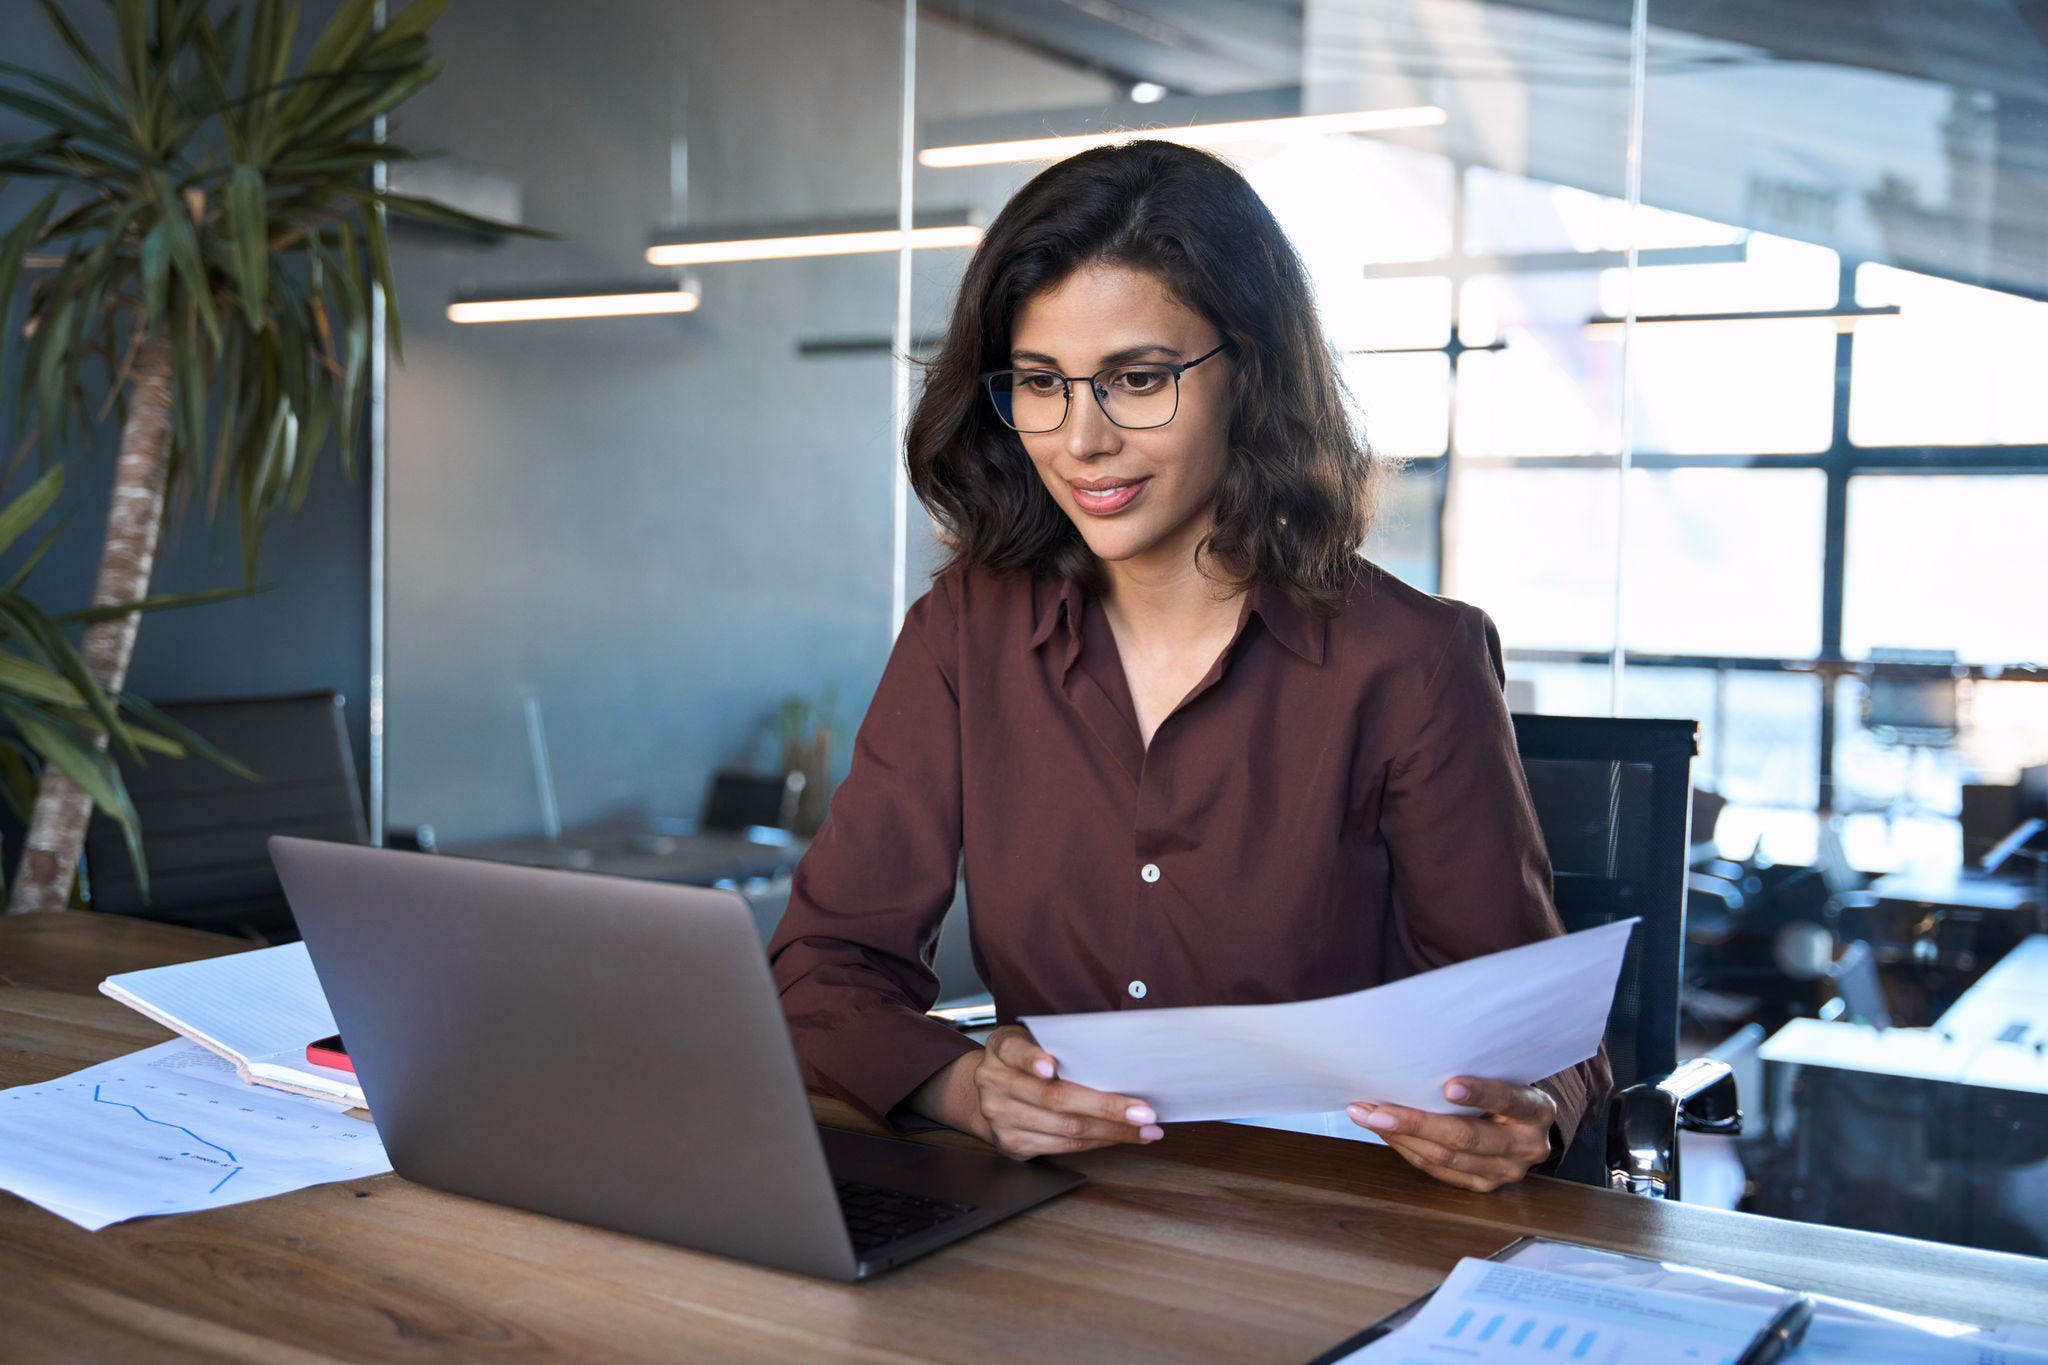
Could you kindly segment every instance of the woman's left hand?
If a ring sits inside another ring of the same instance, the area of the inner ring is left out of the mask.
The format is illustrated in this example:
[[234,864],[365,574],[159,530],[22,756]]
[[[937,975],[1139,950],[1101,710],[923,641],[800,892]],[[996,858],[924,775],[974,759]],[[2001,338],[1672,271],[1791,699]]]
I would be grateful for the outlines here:
[[1353,1104],[1346,1112],[1353,1121],[1377,1133],[1410,1164],[1444,1183],[1485,1193],[1521,1180],[1530,1168],[1549,1159],[1549,1135],[1556,1118],[1555,1101],[1541,1089],[1499,1081],[1460,1077],[1445,1084],[1444,1095],[1450,1102],[1483,1109],[1485,1113],[1471,1116],[1439,1114],[1392,1105]]

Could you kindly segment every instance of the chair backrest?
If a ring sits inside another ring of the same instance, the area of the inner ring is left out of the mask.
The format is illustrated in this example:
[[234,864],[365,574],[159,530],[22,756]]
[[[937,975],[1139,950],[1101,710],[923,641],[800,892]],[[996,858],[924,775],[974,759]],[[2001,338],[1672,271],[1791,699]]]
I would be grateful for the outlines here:
[[290,932],[290,917],[266,847],[267,837],[276,834],[365,843],[366,828],[343,718],[343,697],[331,691],[298,695],[163,704],[160,710],[257,774],[254,782],[195,755],[178,761],[153,755],[146,764],[121,763],[141,825],[151,893],[144,901],[117,825],[96,813],[86,839],[92,908],[214,928],[251,928],[268,936]]
[[[1554,869],[1556,905],[1568,932],[1637,916],[1642,920],[1625,957],[1605,1039],[1617,1089],[1670,1073],[1676,1065],[1691,790],[1691,762],[1698,749],[1696,721],[1514,715],[1518,748]],[[1598,1136],[1605,1128],[1589,1124],[1582,1132]],[[1598,1137],[1573,1148],[1598,1147]]]

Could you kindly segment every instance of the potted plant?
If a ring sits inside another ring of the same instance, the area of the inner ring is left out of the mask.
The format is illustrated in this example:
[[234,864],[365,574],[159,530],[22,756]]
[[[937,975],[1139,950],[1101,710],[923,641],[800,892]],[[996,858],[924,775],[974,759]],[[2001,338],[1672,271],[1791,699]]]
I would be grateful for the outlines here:
[[816,702],[801,694],[786,694],[776,712],[775,733],[781,744],[781,766],[785,777],[793,773],[801,776],[792,829],[804,837],[815,835],[822,826],[829,803],[835,740],[841,729],[836,712],[836,686],[827,685]]
[[[95,53],[53,0],[38,1],[79,72],[74,82],[0,62],[0,102],[43,131],[0,149],[0,180],[36,179],[49,190],[0,236],[0,343],[15,353],[26,438],[48,463],[91,420],[84,399],[87,372],[103,371],[122,431],[92,617],[77,652],[107,698],[121,694],[147,589],[167,505],[201,494],[209,519],[231,505],[238,521],[245,574],[253,581],[266,521],[279,507],[297,507],[329,442],[352,463],[371,350],[374,294],[381,294],[393,354],[400,343],[385,222],[387,211],[485,234],[519,230],[382,188],[375,167],[412,156],[373,137],[373,124],[439,74],[425,32],[448,0],[414,0],[378,26],[376,0],[346,0],[295,65],[296,0],[110,0],[116,51]],[[8,904],[11,912],[65,905],[95,796],[64,763],[43,765],[24,852]],[[17,284],[32,257],[48,268],[33,273],[24,326],[11,318]]]
[[[63,629],[70,624],[94,620],[129,608],[89,610],[52,618],[24,594],[26,580],[55,538],[49,535],[9,568],[0,589],[0,721],[0,796],[22,823],[29,820],[40,771],[61,770],[122,828],[141,888],[147,891],[147,870],[141,854],[138,824],[119,768],[106,750],[110,741],[133,759],[147,752],[176,759],[196,751],[236,771],[246,771],[136,696],[108,694],[85,666]],[[0,510],[0,563],[7,560],[25,535],[47,514],[62,489],[62,466],[50,470]],[[220,592],[179,599],[162,598],[136,605],[143,610],[220,597]]]

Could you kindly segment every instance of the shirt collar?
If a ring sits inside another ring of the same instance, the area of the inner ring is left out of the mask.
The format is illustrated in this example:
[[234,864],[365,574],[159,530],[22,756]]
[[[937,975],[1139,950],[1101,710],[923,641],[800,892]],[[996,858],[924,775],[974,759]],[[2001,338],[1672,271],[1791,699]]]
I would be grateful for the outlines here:
[[[1328,622],[1305,615],[1294,605],[1283,590],[1256,583],[1247,592],[1246,612],[1258,615],[1276,641],[1309,663],[1321,665],[1325,658]],[[1037,621],[1029,646],[1033,651],[1044,645],[1064,620],[1069,642],[1068,664],[1078,652],[1086,602],[1085,590],[1071,578],[1054,581],[1040,580]]]
[[1256,582],[1248,591],[1247,611],[1258,614],[1268,631],[1283,646],[1309,663],[1320,665],[1325,659],[1328,622],[1305,614],[1290,599],[1284,590]]
[[1064,623],[1066,642],[1061,665],[1062,675],[1070,673],[1081,654],[1087,598],[1084,589],[1072,579],[1049,580],[1041,578],[1034,583],[1034,593],[1038,600],[1036,625],[1028,647],[1034,651],[1043,646]]

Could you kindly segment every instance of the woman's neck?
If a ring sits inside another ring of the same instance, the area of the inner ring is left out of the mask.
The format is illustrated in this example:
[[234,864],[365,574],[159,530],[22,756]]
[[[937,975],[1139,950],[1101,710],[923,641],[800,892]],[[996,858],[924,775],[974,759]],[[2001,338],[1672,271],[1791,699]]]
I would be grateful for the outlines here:
[[1108,583],[1103,606],[1122,637],[1150,648],[1167,648],[1205,640],[1221,628],[1233,627],[1240,609],[1238,589],[1206,572],[1193,554],[1166,564],[1131,561],[1104,563]]

